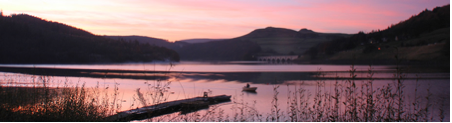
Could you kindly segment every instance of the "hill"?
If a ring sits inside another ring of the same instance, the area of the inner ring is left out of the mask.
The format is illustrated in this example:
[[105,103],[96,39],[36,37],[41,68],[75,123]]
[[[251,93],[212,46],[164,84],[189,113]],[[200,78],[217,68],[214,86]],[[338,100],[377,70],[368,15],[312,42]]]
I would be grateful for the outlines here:
[[350,36],[347,34],[335,33],[320,33],[307,29],[302,29],[298,31],[281,28],[268,27],[263,29],[257,29],[243,36],[230,39],[190,39],[173,42],[168,42],[164,40],[150,37],[140,36],[105,36],[113,39],[134,41],[142,43],[148,43],[152,45],[160,46],[172,49],[178,52],[182,60],[195,60],[208,61],[215,60],[213,61],[224,60],[228,61],[235,60],[255,60],[256,56],[269,55],[301,54],[309,48],[319,43],[333,40],[333,39]]
[[[438,61],[447,60],[447,56],[448,48],[450,40],[449,36],[450,32],[450,28],[444,28],[429,32],[423,33],[415,38],[407,39],[402,41],[398,41],[384,42],[371,45],[363,46],[358,46],[355,48],[347,51],[339,52],[333,55],[328,59],[333,60],[352,60],[354,56],[355,59],[366,60],[381,60],[394,61],[394,55],[398,54],[399,59],[413,61]],[[380,48],[380,50],[377,49]]]
[[224,40],[226,39],[213,39],[201,38],[199,39],[188,39],[176,41],[177,42],[184,42],[193,44],[196,43],[204,43],[212,41],[217,41]]
[[340,63],[360,62],[364,64],[376,63],[395,64],[395,55],[397,55],[398,59],[406,63],[449,63],[450,59],[449,53],[450,47],[450,4],[442,7],[437,7],[432,10],[425,10],[414,16],[404,21],[394,24],[383,30],[376,30],[368,33],[360,32],[348,38],[344,38],[322,43],[308,50],[305,54],[307,57],[303,60],[309,60],[313,63],[323,63],[327,62],[334,63],[342,62]]
[[176,49],[174,48],[179,47],[175,44],[167,41],[167,40],[156,38],[144,36],[137,36],[134,35],[130,36],[105,36],[105,37],[117,40],[124,41],[137,41],[141,44],[147,44],[159,46],[164,47],[171,49]]
[[268,27],[263,29],[257,29],[243,36],[238,37],[234,39],[246,40],[256,42],[262,49],[259,55],[277,55],[298,54],[302,54],[311,47],[320,43],[330,41],[334,39],[344,37],[348,37],[348,34],[343,34],[321,33],[315,32],[311,30],[306,29],[302,29],[298,31],[282,28]]
[[119,41],[128,41],[135,42],[141,44],[148,44],[157,46],[164,47],[175,50],[179,55],[182,60],[212,61],[220,61],[243,60],[248,60],[252,59],[252,56],[256,54],[261,49],[257,44],[253,42],[234,39],[219,40],[202,42],[196,43],[188,43],[185,41],[169,42],[165,40],[161,39],[143,36],[104,36],[111,39],[115,39]]
[[180,49],[176,49],[180,55],[182,60],[215,61],[222,61],[245,60],[254,60],[258,52],[260,52],[260,46],[253,42],[244,40],[236,39],[226,39],[228,40],[215,41],[203,43],[190,44],[186,44],[182,47]]
[[0,16],[0,63],[93,63],[116,62],[141,61],[168,60],[179,61],[179,56],[175,51],[162,47],[143,44],[139,44],[138,42],[113,40],[100,36],[93,35],[92,33],[64,24],[45,20],[40,18],[25,14],[14,14],[10,16]]

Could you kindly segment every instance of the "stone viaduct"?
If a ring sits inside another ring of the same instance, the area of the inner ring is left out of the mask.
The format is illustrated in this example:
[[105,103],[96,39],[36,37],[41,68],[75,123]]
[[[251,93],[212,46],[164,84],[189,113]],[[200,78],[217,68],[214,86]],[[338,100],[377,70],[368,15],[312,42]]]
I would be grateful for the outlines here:
[[274,62],[288,62],[298,58],[300,57],[297,55],[287,55],[285,56],[261,56],[257,57],[258,61]]

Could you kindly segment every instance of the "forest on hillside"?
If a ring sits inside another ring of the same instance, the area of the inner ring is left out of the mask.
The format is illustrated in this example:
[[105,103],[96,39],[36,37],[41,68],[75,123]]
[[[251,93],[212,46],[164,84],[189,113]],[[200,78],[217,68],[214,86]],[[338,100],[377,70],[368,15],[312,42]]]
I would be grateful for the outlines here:
[[14,15],[0,17],[0,63],[95,63],[118,62],[134,62],[164,60],[179,61],[179,56],[177,52],[163,47],[147,44],[140,44],[138,41],[116,40],[94,35],[89,32],[70,26],[61,23],[49,21],[40,18],[25,14],[12,14]]
[[[362,60],[366,58],[359,56],[374,55],[382,54],[383,50],[392,49],[392,52],[398,52],[394,49],[400,50],[404,48],[425,46],[433,44],[444,43],[439,52],[432,52],[436,54],[434,58],[435,60],[445,60],[449,59],[450,39],[449,40],[450,26],[450,5],[446,5],[442,7],[437,7],[432,10],[427,9],[415,15],[404,21],[388,26],[388,28],[383,30],[376,30],[366,33],[362,31],[347,38],[339,38],[329,42],[321,43],[309,49],[305,54],[312,61],[329,60],[327,59],[335,56],[341,60],[352,60],[351,55],[354,55],[356,59]],[[407,57],[399,57],[400,59],[425,61],[432,60],[426,58],[432,58],[434,57],[427,57],[419,59],[409,57],[414,52],[408,52],[404,54],[402,53],[399,55]],[[346,58],[337,56],[340,53],[347,54],[342,52],[354,52],[355,54],[348,53],[349,57]],[[382,57],[376,60],[388,60]],[[423,48],[426,50],[430,50],[433,48]],[[374,57],[365,57],[368,58],[376,58]],[[390,57],[394,57],[393,53]]]

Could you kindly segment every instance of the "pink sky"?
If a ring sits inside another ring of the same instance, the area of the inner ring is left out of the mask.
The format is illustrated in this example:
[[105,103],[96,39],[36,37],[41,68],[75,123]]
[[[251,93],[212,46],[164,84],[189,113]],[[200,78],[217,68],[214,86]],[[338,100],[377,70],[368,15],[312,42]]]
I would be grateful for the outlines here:
[[307,28],[319,32],[325,32],[356,33],[360,31],[368,32],[372,30],[384,29],[391,25],[407,19],[411,16],[417,14],[425,9],[431,10],[435,7],[450,4],[450,0],[0,0],[0,6],[5,16],[14,13],[25,13],[49,20],[63,23],[83,29],[98,35],[139,35],[165,39],[171,41],[195,38],[232,38],[244,35],[256,29],[271,26],[298,30],[302,28]]

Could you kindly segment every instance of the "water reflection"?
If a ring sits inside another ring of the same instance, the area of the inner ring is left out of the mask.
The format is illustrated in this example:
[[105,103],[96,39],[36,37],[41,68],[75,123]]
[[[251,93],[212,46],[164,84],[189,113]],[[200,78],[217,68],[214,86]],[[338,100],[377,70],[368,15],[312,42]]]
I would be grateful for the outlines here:
[[[179,63],[175,63],[171,65],[167,64],[156,64],[152,63],[134,64],[109,64],[81,65],[58,65],[60,64],[36,65],[29,64],[21,65],[12,65],[6,64],[0,65],[0,67],[5,67],[40,68],[51,68],[74,69],[99,70],[111,70],[109,71],[118,70],[126,71],[167,72],[306,72],[329,71],[346,71],[350,70],[350,65],[310,65],[288,64],[244,64],[238,63],[230,64],[229,62],[223,63],[213,63],[191,62],[183,62]],[[371,67],[375,71],[394,71],[393,66],[389,65],[376,65]],[[364,72],[369,69],[369,65],[355,65],[355,70]]]
[[[317,83],[321,81],[325,82],[324,89],[327,92],[333,92],[336,82],[343,83],[350,79],[350,66],[346,65],[283,65],[279,64],[271,65],[267,64],[259,65],[227,64],[179,64],[173,67],[156,64],[123,64],[119,65],[45,65],[37,66],[37,68],[53,66],[56,68],[72,68],[69,72],[61,71],[54,72],[36,73],[29,69],[24,72],[16,71],[9,71],[1,73],[0,85],[14,85],[7,80],[15,80],[15,86],[29,86],[31,77],[35,74],[53,76],[52,79],[58,82],[68,80],[74,83],[85,83],[85,86],[90,88],[99,86],[99,82],[102,89],[110,87],[109,95],[111,95],[111,91],[117,84],[119,89],[118,99],[124,100],[120,111],[141,107],[145,104],[136,103],[137,95],[136,90],[141,89],[146,100],[154,100],[150,97],[152,90],[149,85],[154,86],[160,82],[169,83],[165,101],[169,101],[201,96],[207,91],[211,91],[210,95],[232,95],[234,102],[239,100],[251,104],[255,102],[254,106],[258,112],[267,113],[271,113],[272,101],[276,90],[279,94],[277,96],[282,112],[287,112],[287,103],[289,100],[287,96],[298,89],[303,88],[313,94],[317,88]],[[413,94],[417,84],[419,92],[417,96],[423,96],[427,95],[425,90],[430,89],[432,95],[431,99],[438,99],[441,97],[449,97],[450,90],[449,73],[406,73],[404,78],[405,86],[406,84],[404,93],[409,94],[408,100],[413,100],[414,96]],[[394,71],[390,66],[373,66],[375,73],[372,79],[374,83],[374,89],[382,88],[392,84],[397,81],[393,79]],[[369,66],[356,66],[357,72],[356,86],[359,87],[365,86],[365,82],[370,80],[367,71]],[[259,88],[254,92],[243,92],[242,88],[245,84],[243,83],[250,83]],[[226,104],[219,107],[232,116],[235,112],[231,110],[232,104]],[[308,102],[313,102],[312,96]],[[19,72],[24,74],[14,73],[8,72]],[[58,86],[58,84],[50,85],[51,86]],[[441,106],[435,105],[437,108]]]
[[244,93],[248,95],[257,95],[257,92],[255,91],[241,91]]
[[[293,68],[286,71],[279,71],[279,65],[274,65],[270,67],[266,65],[248,65],[245,67],[254,67],[255,71],[232,72],[228,71],[220,72],[211,72],[207,71],[201,72],[190,72],[168,71],[154,71],[132,70],[128,70],[120,69],[116,70],[104,69],[81,69],[49,68],[41,67],[27,68],[5,67],[0,67],[0,71],[9,72],[14,72],[38,75],[43,75],[80,77],[103,78],[137,79],[142,80],[161,80],[168,81],[175,80],[188,82],[193,81],[205,82],[220,81],[231,81],[246,82],[266,84],[278,84],[294,80],[317,80],[321,79],[326,80],[342,80],[351,79],[350,73],[346,70],[338,71],[323,71],[325,70],[336,70],[337,67],[342,68],[342,66],[333,66],[333,69],[328,66],[324,66],[328,68],[321,68],[313,71],[312,66],[304,66],[307,67],[311,67],[311,71],[306,70],[302,71],[294,71]],[[449,79],[449,73],[404,73],[404,79]],[[377,69],[373,71],[372,79],[379,79],[394,80],[394,70],[382,69]],[[369,73],[366,71],[357,71],[355,79],[362,80],[369,79]],[[259,71],[267,66],[267,69],[274,69],[274,71]],[[224,68],[226,66],[219,65],[218,69]],[[213,65],[203,67],[215,67]],[[379,68],[384,68],[384,66],[380,66]],[[201,67],[199,71],[203,71]],[[299,65],[294,65],[295,68]],[[357,69],[361,69],[358,66]]]

